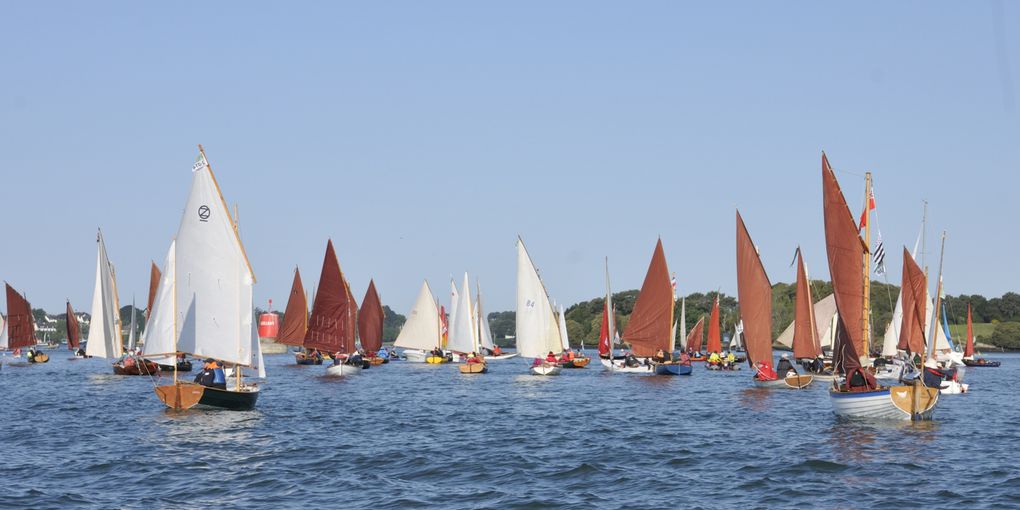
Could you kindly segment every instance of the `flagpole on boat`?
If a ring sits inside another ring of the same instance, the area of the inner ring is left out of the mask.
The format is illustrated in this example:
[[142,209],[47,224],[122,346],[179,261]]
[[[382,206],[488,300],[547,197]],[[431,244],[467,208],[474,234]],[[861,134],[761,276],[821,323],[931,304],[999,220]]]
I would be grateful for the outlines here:
[[871,245],[870,234],[871,227],[870,214],[872,199],[872,176],[871,172],[866,172],[865,177],[866,184],[863,220],[865,233],[864,240],[865,249],[864,256],[864,287],[863,306],[864,310],[863,319],[863,333],[859,355],[862,366],[867,366],[870,349],[870,322],[871,306],[870,291],[871,287],[870,280]]

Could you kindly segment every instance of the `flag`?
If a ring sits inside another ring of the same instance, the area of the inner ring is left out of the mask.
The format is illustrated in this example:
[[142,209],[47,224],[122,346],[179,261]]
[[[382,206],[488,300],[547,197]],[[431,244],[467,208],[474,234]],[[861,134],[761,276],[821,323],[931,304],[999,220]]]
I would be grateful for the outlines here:
[[798,246],[795,251],[789,267],[793,267],[796,264],[798,256],[799,255],[801,250],[799,246]]
[[445,307],[441,306],[440,309],[441,336],[442,347],[445,348],[448,338],[448,319],[445,311]]
[[675,302],[677,299],[677,283],[676,274],[675,271],[672,275],[671,280],[671,285],[673,293],[673,298]]
[[873,189],[869,190],[869,194],[866,207],[864,211],[862,211],[859,229],[864,229],[867,224],[868,211],[874,210],[876,208],[876,204]]
[[874,274],[881,275],[885,274],[885,265],[884,267],[885,252],[881,234],[879,230],[877,247],[873,251],[873,264],[875,265]]

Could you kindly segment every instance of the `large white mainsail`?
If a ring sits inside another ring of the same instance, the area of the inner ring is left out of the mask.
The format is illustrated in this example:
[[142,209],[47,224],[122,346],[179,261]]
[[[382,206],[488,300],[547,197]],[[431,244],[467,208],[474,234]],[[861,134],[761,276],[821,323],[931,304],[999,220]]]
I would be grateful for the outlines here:
[[143,354],[146,358],[161,364],[175,364],[175,343],[174,308],[175,256],[175,242],[172,241],[163,264],[161,277],[157,287],[156,293],[143,335]]
[[543,283],[522,241],[519,237],[517,244],[517,288],[516,311],[516,335],[517,351],[524,357],[545,357],[548,352],[562,352],[562,344],[553,308]]
[[176,261],[175,304],[178,351],[249,367],[252,362],[251,330],[254,277],[232,219],[204,154],[200,153],[193,170],[192,185],[176,239],[175,257]]
[[470,297],[469,278],[466,272],[461,290],[457,295],[457,301],[451,313],[447,349],[453,351],[463,353],[475,352],[478,344],[474,325],[472,305]]
[[478,326],[479,341],[480,347],[487,349],[491,352],[494,348],[494,345],[490,326],[483,308],[483,302],[480,288],[480,284],[476,284],[477,286],[476,293],[477,307],[476,311]]
[[564,308],[561,303],[559,307],[558,323],[562,349],[564,351],[569,351],[570,349],[568,332],[566,325],[566,320]]
[[133,351],[136,346],[136,330],[137,326],[136,321],[136,314],[135,303],[132,299],[131,314],[131,318],[129,334],[128,341],[128,351]]
[[0,350],[7,350],[9,346],[9,340],[6,321],[5,322],[4,316],[0,313]]
[[101,230],[97,236],[98,252],[97,256],[96,277],[91,313],[90,326],[86,349],[86,354],[90,356],[108,358],[119,358],[123,353],[123,341],[121,333],[121,322],[119,316],[119,306],[114,269],[108,258]]
[[441,328],[438,308],[427,281],[424,281],[417,298],[393,346],[409,349],[419,349],[425,351],[433,349],[439,346],[441,342],[440,333]]

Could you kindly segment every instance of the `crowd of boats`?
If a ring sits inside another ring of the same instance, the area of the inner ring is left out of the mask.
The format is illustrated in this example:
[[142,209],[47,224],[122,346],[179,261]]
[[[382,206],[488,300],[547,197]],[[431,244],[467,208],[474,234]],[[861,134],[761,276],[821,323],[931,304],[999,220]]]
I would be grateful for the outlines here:
[[[825,237],[833,294],[815,302],[803,257],[798,248],[794,321],[775,341],[793,351],[774,360],[771,283],[741,215],[736,213],[736,269],[740,316],[729,343],[723,347],[718,297],[709,315],[686,332],[686,302],[668,268],[661,238],[657,241],[642,287],[621,336],[617,331],[607,259],[605,270],[606,291],[598,344],[599,365],[610,373],[689,377],[700,362],[709,370],[750,369],[749,384],[765,389],[802,389],[824,380],[836,415],[907,420],[931,419],[942,394],[966,393],[965,367],[996,367],[999,363],[975,357],[970,313],[968,309],[966,346],[960,351],[952,344],[942,306],[942,267],[940,262],[934,299],[929,293],[927,273],[904,247],[901,295],[881,343],[871,337],[870,277],[873,255],[870,240],[870,211],[875,208],[870,173],[865,177],[865,205],[859,223],[852,214],[826,156],[822,154],[822,188]],[[201,406],[246,409],[255,407],[261,387],[250,379],[266,378],[264,360],[253,308],[254,275],[241,240],[236,211],[231,215],[201,145],[181,222],[161,266],[152,263],[142,336],[137,340],[133,307],[127,347],[123,344],[115,273],[100,230],[90,328],[85,342],[71,304],[67,302],[67,344],[77,358],[112,359],[114,374],[153,376],[155,394],[173,410]],[[459,287],[451,280],[449,314],[425,280],[392,347],[382,346],[384,311],[373,281],[359,306],[342,271],[331,239],[328,243],[311,309],[297,267],[281,327],[274,341],[293,347],[296,365],[326,365],[325,374],[345,378],[388,363],[459,364],[459,372],[472,376],[488,373],[489,364],[519,358],[528,361],[520,366],[538,376],[559,375],[563,370],[588,368],[591,360],[583,346],[571,346],[563,306],[555,307],[522,238],[517,239],[516,351],[506,353],[495,343],[485,314],[480,284],[475,283],[474,296],[466,272]],[[8,317],[0,317],[0,346],[5,363],[30,365],[48,361],[48,355],[37,350],[31,308],[25,296],[6,284]],[[200,375],[190,382],[182,375],[193,370],[190,358],[204,360]],[[29,349],[20,363],[21,348]]]

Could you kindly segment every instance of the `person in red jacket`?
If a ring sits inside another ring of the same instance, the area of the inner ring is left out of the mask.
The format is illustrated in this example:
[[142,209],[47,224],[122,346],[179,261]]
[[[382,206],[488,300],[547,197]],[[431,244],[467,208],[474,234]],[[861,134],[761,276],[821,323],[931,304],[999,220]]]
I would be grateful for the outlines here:
[[776,373],[773,369],[769,360],[764,360],[754,364],[757,371],[756,378],[763,381],[771,381],[779,379]]
[[557,362],[557,358],[556,357],[552,351],[550,351],[546,357],[546,361],[551,363],[555,363]]

